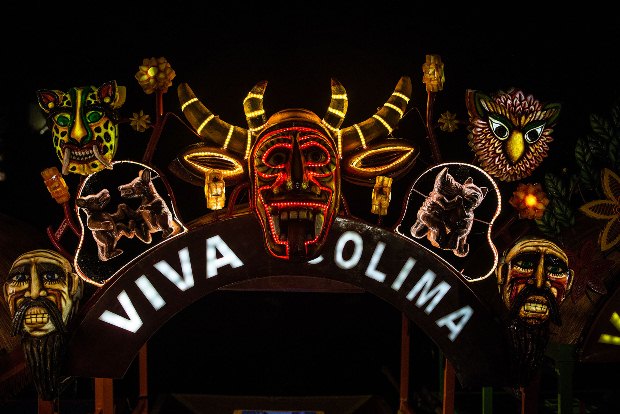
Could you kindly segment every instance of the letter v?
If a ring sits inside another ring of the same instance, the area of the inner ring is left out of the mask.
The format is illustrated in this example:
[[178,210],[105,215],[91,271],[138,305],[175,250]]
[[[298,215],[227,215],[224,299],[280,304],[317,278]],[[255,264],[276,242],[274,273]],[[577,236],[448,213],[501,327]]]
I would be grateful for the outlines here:
[[134,333],[142,326],[142,321],[140,317],[126,292],[124,290],[118,295],[118,299],[129,319],[107,310],[106,310],[100,315],[99,319],[110,324]]

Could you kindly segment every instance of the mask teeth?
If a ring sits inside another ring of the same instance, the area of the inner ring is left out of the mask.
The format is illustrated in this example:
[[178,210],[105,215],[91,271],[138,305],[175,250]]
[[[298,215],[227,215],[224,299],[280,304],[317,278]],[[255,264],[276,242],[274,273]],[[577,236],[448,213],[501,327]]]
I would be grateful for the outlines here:
[[112,165],[107,161],[106,161],[100,153],[97,145],[94,145],[93,147],[93,151],[96,158],[108,169],[112,169]]
[[305,237],[308,241],[313,240],[319,235],[324,223],[324,216],[322,212],[305,209],[297,209],[274,211],[271,212],[271,220],[274,234],[278,237],[280,241],[285,241],[289,239],[286,231],[286,227],[282,225],[292,220],[306,221],[311,224]]
[[324,221],[324,216],[323,212],[318,212],[315,216],[314,224],[315,226],[314,230],[315,236],[316,237],[319,235],[323,227]]
[[62,173],[63,175],[67,175],[69,173],[68,170],[69,165],[71,156],[71,152],[69,148],[67,147],[66,146],[63,156],[62,169]]

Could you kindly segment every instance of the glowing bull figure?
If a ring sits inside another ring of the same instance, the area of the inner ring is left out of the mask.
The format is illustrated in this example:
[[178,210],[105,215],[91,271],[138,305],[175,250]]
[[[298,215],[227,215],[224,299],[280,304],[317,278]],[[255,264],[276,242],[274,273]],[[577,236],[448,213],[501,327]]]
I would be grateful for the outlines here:
[[282,110],[267,118],[263,106],[263,96],[268,82],[258,82],[245,98],[244,107],[248,128],[228,124],[210,111],[195,95],[187,84],[178,85],[178,93],[183,114],[200,137],[216,145],[192,145],[170,165],[175,174],[182,170],[184,177],[193,176],[193,183],[203,183],[205,174],[213,170],[221,171],[225,181],[235,183],[248,176],[250,183],[250,204],[264,231],[266,247],[274,257],[295,260],[308,260],[317,257],[339,210],[341,195],[341,177],[359,185],[374,186],[377,176],[397,177],[410,169],[417,155],[412,145],[404,140],[389,137],[403,116],[411,94],[411,79],[402,76],[386,103],[371,117],[360,123],[341,129],[348,106],[346,91],[337,80],[331,81],[331,99],[328,110],[322,119],[310,110],[299,108]]

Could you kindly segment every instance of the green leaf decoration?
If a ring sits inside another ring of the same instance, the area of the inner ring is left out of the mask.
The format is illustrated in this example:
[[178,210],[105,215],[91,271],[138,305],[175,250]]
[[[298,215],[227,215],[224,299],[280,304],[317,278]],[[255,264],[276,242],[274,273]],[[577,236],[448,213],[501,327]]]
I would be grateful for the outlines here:
[[617,104],[611,109],[612,123],[615,129],[620,129],[620,105]]
[[575,157],[578,168],[578,177],[583,189],[590,190],[596,188],[598,181],[598,173],[592,168],[593,160],[593,154],[587,139],[583,138],[579,138],[576,143],[575,152]]
[[590,124],[592,129],[598,136],[603,137],[605,141],[609,141],[613,134],[613,130],[609,122],[604,118],[593,113],[590,117]]
[[572,210],[568,204],[564,200],[560,199],[553,200],[552,214],[556,217],[557,223],[563,227],[570,227],[573,222],[574,224],[574,214]]
[[561,230],[552,214],[547,209],[540,220],[535,220],[535,222],[540,231],[547,236],[552,238],[557,236],[560,234]]
[[544,177],[545,188],[548,195],[552,198],[567,198],[567,193],[566,187],[565,185],[557,174],[551,173],[546,173]]

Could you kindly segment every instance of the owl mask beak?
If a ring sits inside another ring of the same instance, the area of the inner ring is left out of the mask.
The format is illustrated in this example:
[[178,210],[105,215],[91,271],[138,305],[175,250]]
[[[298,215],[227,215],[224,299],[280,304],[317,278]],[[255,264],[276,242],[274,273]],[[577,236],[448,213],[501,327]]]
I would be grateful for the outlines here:
[[506,150],[510,163],[514,165],[523,155],[525,151],[525,145],[524,138],[522,132],[518,131],[512,131],[505,144]]

